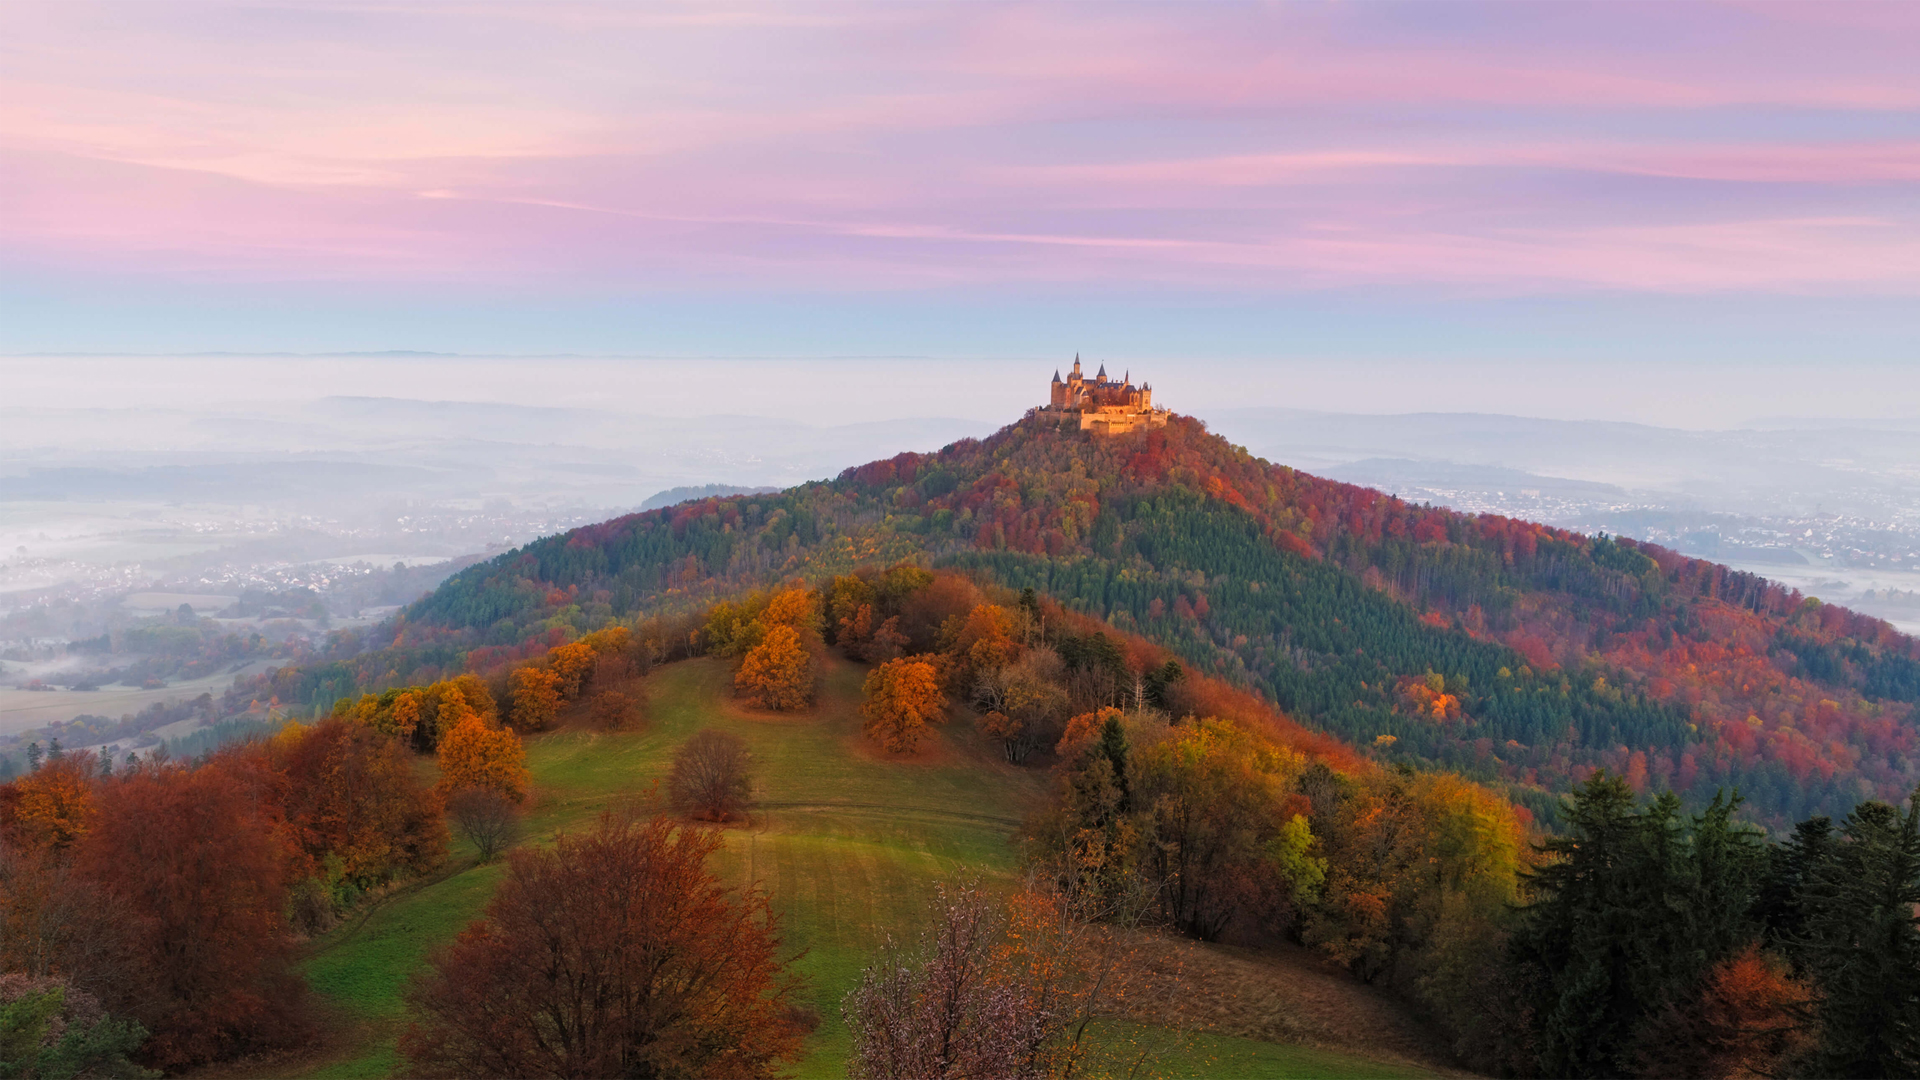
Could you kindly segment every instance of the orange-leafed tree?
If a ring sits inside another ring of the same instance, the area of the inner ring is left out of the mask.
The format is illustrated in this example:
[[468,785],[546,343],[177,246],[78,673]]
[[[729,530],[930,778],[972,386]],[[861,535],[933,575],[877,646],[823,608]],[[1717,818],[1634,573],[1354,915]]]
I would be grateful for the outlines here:
[[193,768],[151,764],[99,785],[93,822],[74,849],[74,876],[119,914],[111,923],[122,960],[91,987],[110,1011],[135,1018],[152,1033],[142,1053],[150,1066],[177,1068],[290,1044],[306,1037],[302,984],[291,970],[285,915],[287,854],[276,806],[262,795],[259,763],[230,754]]
[[412,986],[408,997],[420,1019],[400,1040],[414,1075],[459,1077],[608,1076],[769,1077],[799,1055],[803,1031],[791,1006],[797,986],[784,969],[778,921],[763,894],[730,895],[706,867],[722,840],[718,832],[608,812],[587,834],[561,836],[551,849],[517,851],[484,920],[472,923]]
[[996,604],[981,604],[972,609],[958,627],[951,650],[968,674],[996,670],[1010,663],[1019,655],[1020,646],[1014,637],[1016,629],[1016,618],[1006,609]]
[[508,679],[511,725],[520,732],[538,732],[546,729],[553,724],[562,700],[560,680],[552,671],[533,667],[522,667],[511,672]]
[[272,744],[274,760],[287,779],[284,807],[287,821],[307,858],[306,873],[314,873],[329,855],[337,859],[339,876],[363,888],[390,880],[402,872],[424,873],[444,858],[449,835],[436,798],[415,772],[412,759],[399,739],[338,717],[327,717],[314,726],[277,737]]
[[764,612],[760,615],[760,620],[766,627],[789,626],[803,634],[820,632],[819,595],[811,590],[796,587],[782,590],[771,597]]
[[591,644],[585,641],[577,641],[552,649],[547,655],[547,665],[555,680],[555,689],[562,700],[573,700],[578,696],[585,682],[592,672],[597,656]]
[[911,752],[929,724],[944,720],[947,701],[941,690],[939,675],[934,664],[917,657],[889,661],[870,671],[864,685],[863,715],[865,732],[891,752]]
[[481,788],[495,791],[515,802],[524,800],[528,778],[523,744],[512,730],[490,727],[477,716],[466,716],[441,739],[439,757],[441,776],[438,790],[444,799],[466,789]]
[[333,715],[352,720],[405,741],[417,753],[433,753],[437,748],[439,736],[470,711],[492,721],[496,715],[495,702],[484,681],[471,674],[422,686],[390,689],[379,695],[368,694],[355,701],[342,700],[335,705]]
[[98,759],[88,751],[68,752],[46,762],[40,768],[12,782],[4,800],[0,800],[0,831],[10,843],[32,851],[65,852],[86,830],[93,808]]
[[814,676],[812,658],[798,630],[788,624],[770,626],[761,642],[746,653],[736,679],[736,690],[760,706],[778,710],[789,710],[802,707],[812,701]]
[[1751,944],[1711,969],[1695,999],[1667,1007],[1641,1034],[1638,1061],[1642,1075],[1681,1077],[1760,1077],[1778,1075],[1782,1064],[1810,1046],[1816,1034],[1809,1022],[1816,996],[1808,984],[1795,976],[1784,962]]

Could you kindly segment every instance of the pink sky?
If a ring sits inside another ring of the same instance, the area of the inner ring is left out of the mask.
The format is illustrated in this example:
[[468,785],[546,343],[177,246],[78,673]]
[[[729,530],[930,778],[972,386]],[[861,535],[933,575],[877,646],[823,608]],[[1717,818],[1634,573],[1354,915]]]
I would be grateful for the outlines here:
[[[1126,333],[1177,343],[1224,324],[1209,305],[1238,304],[1249,328],[1219,348],[1264,356],[1263,304],[1326,315],[1323,339],[1358,325],[1401,328],[1365,349],[1467,348],[1443,323],[1459,305],[1585,303],[1589,325],[1636,328],[1636,351],[1699,321],[1665,302],[1715,303],[1730,326],[1771,318],[1757,344],[1830,341],[1834,301],[1883,305],[1845,316],[1881,358],[1908,357],[1920,267],[1920,4],[1001,4],[133,3],[12,4],[0,29],[0,351],[236,348],[646,349],[692,304],[674,348],[788,350],[778,311],[815,323],[801,349],[940,352],[939,327],[1040,326],[1034,305],[1109,302],[1125,314],[1174,305]],[[1476,342],[1522,332],[1554,347],[1552,312],[1525,331],[1483,317]],[[899,333],[862,336],[832,328],[892,324]],[[1090,308],[1060,322],[1100,323]]]
[[1920,290],[1920,7],[1893,5],[1134,6],[852,5],[746,7],[534,4],[202,5],[12,6],[0,64],[0,237],[10,269],[130,273],[199,281],[340,281],[876,289],[1029,282],[1208,289],[1406,283],[1483,291]]

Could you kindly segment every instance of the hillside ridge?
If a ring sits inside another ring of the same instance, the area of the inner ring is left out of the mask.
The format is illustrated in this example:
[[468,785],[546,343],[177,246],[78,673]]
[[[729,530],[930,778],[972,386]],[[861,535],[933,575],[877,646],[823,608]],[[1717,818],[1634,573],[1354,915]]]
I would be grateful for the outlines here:
[[1504,781],[1515,795],[1542,808],[1597,766],[1621,773],[1642,792],[1668,787],[1703,803],[1718,787],[1740,788],[1758,818],[1778,826],[1812,813],[1841,813],[1864,796],[1898,800],[1920,780],[1920,755],[1911,720],[1920,691],[1920,644],[1881,621],[1811,600],[1764,578],[1626,539],[1586,535],[1515,519],[1427,506],[1260,460],[1179,414],[1164,427],[1109,437],[1071,429],[1037,411],[983,439],[963,439],[931,454],[903,453],[778,493],[711,498],[621,517],[541,540],[464,571],[406,610],[377,649],[308,667],[281,700],[308,700],[521,659],[608,621],[699,610],[718,599],[794,577],[815,578],[906,560],[957,567],[1013,587],[1030,586],[1072,607],[1159,642],[1205,669],[1260,691],[1294,716],[1386,757]]

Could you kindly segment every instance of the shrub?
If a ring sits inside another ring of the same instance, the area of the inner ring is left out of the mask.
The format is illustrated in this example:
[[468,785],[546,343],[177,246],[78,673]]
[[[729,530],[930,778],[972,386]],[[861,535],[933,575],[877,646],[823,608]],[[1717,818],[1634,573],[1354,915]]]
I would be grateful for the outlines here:
[[0,976],[0,1076],[27,1078],[112,1077],[157,1077],[130,1061],[147,1035],[139,1024],[107,1015],[96,999],[61,979],[11,974]]

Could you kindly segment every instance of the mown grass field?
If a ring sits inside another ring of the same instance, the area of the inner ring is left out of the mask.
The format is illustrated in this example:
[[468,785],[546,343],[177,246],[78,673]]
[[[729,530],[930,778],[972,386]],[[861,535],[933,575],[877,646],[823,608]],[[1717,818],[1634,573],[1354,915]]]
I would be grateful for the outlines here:
[[[699,660],[667,666],[645,680],[645,721],[637,732],[605,734],[564,729],[529,740],[528,757],[536,789],[526,842],[585,825],[616,800],[643,796],[663,777],[674,749],[696,730],[711,726],[743,737],[755,753],[758,808],[751,824],[730,829],[716,870],[733,882],[759,881],[773,899],[821,1020],[796,1071],[803,1077],[843,1076],[849,1040],[838,1005],[887,936],[913,940],[935,881],[958,878],[1011,879],[1019,864],[1013,831],[1044,793],[1046,774],[1007,766],[963,724],[954,724],[912,760],[886,760],[860,739],[857,709],[862,668],[830,662],[818,708],[797,718],[757,715],[737,707],[730,695],[730,668],[719,661]],[[315,1077],[386,1077],[404,1067],[394,1044],[406,1021],[402,992],[409,976],[483,909],[502,872],[498,866],[476,867],[470,851],[455,849],[449,874],[398,893],[314,943],[303,969],[329,1015],[330,1038],[324,1052],[299,1064],[291,1074]],[[1379,1077],[1425,1075],[1418,1071],[1318,1049],[1207,1035],[1180,1035],[1135,1026],[1127,1032],[1153,1054],[1152,1075],[1236,1077]]]

